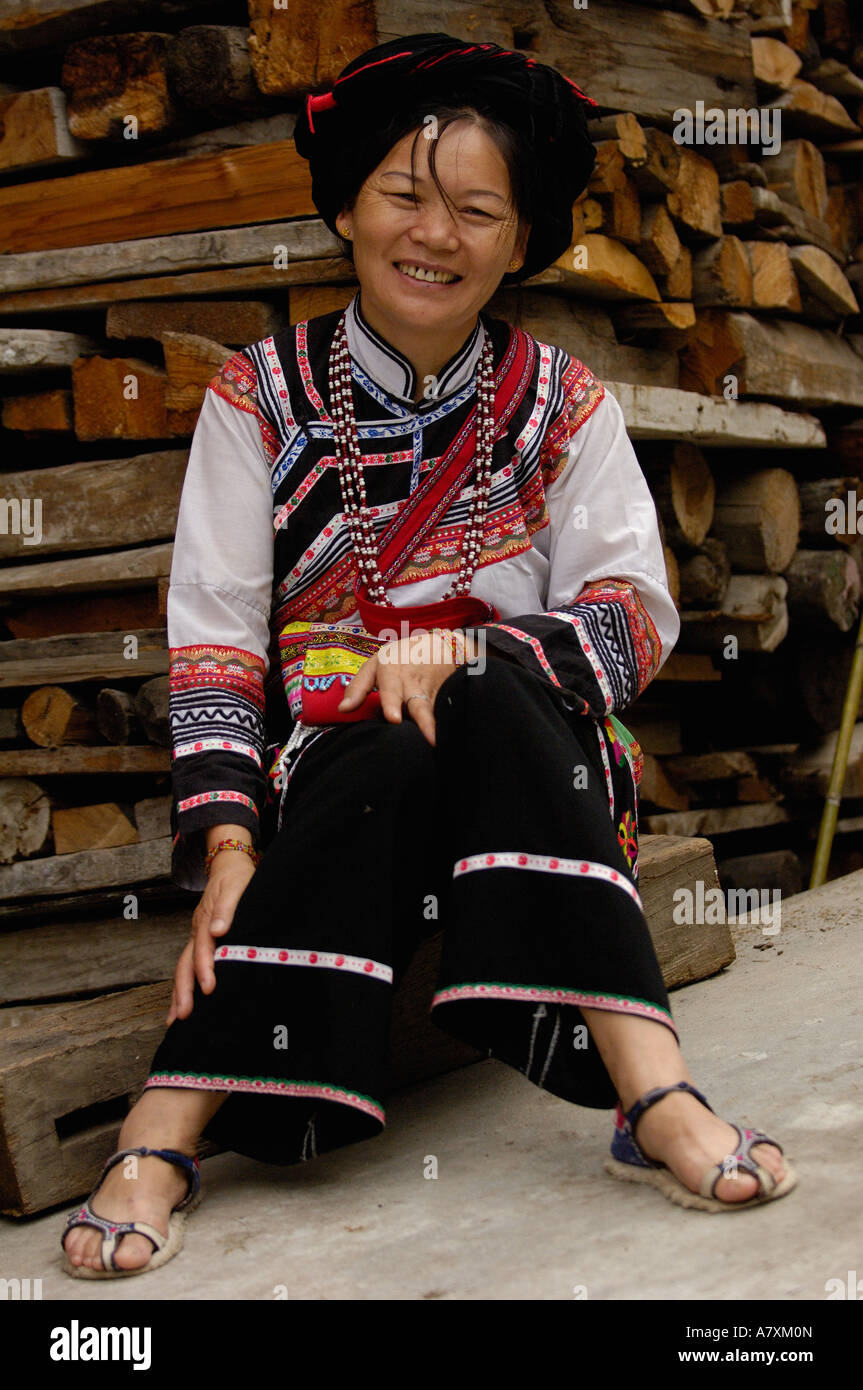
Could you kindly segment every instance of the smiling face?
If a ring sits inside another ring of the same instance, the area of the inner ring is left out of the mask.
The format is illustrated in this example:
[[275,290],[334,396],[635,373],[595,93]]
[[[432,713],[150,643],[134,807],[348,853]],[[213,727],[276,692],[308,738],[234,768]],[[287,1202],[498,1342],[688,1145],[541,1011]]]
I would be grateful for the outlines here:
[[[406,134],[364,182],[352,206],[343,207],[338,224],[350,226],[354,263],[361,287],[363,312],[376,327],[394,343],[420,328],[425,335],[463,342],[476,322],[477,313],[494,293],[513,258],[522,264],[530,227],[520,222],[512,197],[509,173],[502,154],[486,130],[469,120],[460,118],[442,129],[436,142],[421,136],[416,142],[415,185],[411,173],[411,152],[416,132]],[[429,154],[434,142],[436,174],[451,201],[449,206],[434,181],[429,167]]]

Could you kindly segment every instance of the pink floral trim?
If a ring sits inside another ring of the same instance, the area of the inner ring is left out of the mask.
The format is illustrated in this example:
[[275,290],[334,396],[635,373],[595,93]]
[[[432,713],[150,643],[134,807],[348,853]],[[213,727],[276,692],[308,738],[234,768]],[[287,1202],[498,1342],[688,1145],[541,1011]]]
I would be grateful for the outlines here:
[[538,1001],[589,1007],[650,1018],[668,1025],[677,1037],[677,1031],[670,1014],[659,1006],[644,1001],[621,996],[557,988],[490,983],[462,984],[439,990],[434,994],[430,1008],[434,1008],[439,1004],[469,999],[508,999],[533,1002]]
[[250,745],[223,738],[204,738],[180,745],[175,748],[172,755],[174,759],[199,753],[217,750],[229,751],[250,757],[257,765],[261,767],[261,759],[256,749]]
[[185,799],[177,803],[177,812],[181,813],[210,803],[221,802],[230,802],[244,805],[256,815],[258,814],[257,807],[252,799],[238,792],[231,790],[214,790]]
[[216,961],[252,962],[270,964],[312,966],[339,969],[343,972],[354,973],[392,983],[393,971],[390,966],[359,956],[348,956],[340,953],[245,945],[222,945],[215,953]]
[[557,686],[561,684],[546,656],[541,643],[538,638],[530,635],[521,630],[504,623],[498,622],[482,625],[507,632],[515,638],[529,645],[548,678]]
[[[589,636],[586,632],[581,618],[577,614],[553,609],[548,611],[548,615],[562,621],[568,622],[574,627],[580,645],[585,655],[590,662],[596,679],[605,702],[606,711],[612,710],[614,702],[611,688],[602,668],[594,664],[595,660]],[[575,602],[582,602],[578,598]]]
[[613,782],[606,742],[602,728],[597,724],[595,726],[604,768],[607,791],[609,799],[610,815],[613,821],[615,815],[615,800]]
[[[539,371],[538,380],[540,384],[546,384],[550,379],[551,364],[552,356],[551,348],[548,344],[538,342],[539,352]],[[522,452],[540,426],[540,417],[536,414],[532,414],[518,438],[515,446],[517,451]]]
[[289,411],[289,395],[283,370],[275,346],[273,337],[271,336],[265,340],[264,351],[267,358],[270,372],[281,403],[283,416],[286,424],[290,427],[294,426],[295,422]]
[[644,908],[638,892],[624,875],[607,865],[591,861],[569,859],[515,851],[498,852],[478,854],[457,860],[453,872],[454,879],[464,873],[487,868],[515,868],[562,874],[577,877],[595,878],[614,884],[625,891],[639,907]]
[[150,1076],[144,1087],[172,1087],[211,1090],[226,1090],[239,1093],[252,1093],[301,1097],[316,1097],[347,1105],[373,1116],[383,1125],[385,1121],[385,1112],[382,1106],[367,1097],[338,1087],[309,1082],[285,1081],[274,1079],[204,1076],[164,1073],[157,1073]]
[[296,349],[297,361],[306,393],[311,403],[317,410],[321,420],[325,423],[332,423],[331,417],[324,407],[323,401],[316,388],[313,379],[308,357],[307,329],[309,321],[302,321],[296,325]]
[[[318,461],[305,477],[293,495],[279,508],[274,517],[274,532],[277,532],[305,498],[311,489],[328,470],[328,462],[325,458]],[[324,533],[329,535],[332,533],[331,528]]]

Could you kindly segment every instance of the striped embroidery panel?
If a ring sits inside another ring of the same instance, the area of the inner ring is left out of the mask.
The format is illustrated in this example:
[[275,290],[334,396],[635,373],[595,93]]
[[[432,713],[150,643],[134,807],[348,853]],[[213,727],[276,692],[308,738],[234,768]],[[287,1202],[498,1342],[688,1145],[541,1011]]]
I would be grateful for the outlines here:
[[264,739],[264,660],[251,652],[231,647],[188,646],[169,650],[170,719],[174,759],[217,748],[247,756],[261,767]]
[[370,1097],[325,1083],[265,1078],[221,1076],[207,1074],[169,1073],[155,1073],[148,1078],[144,1089],[152,1087],[172,1087],[276,1095],[303,1098],[313,1097],[345,1104],[363,1111],[385,1124],[385,1109]]
[[573,601],[550,611],[550,615],[572,623],[576,630],[582,649],[590,661],[608,710],[624,707],[633,702],[656,674],[661,656],[661,641],[654,625],[642,602],[635,585],[630,581],[612,579],[588,584]]
[[244,806],[257,816],[258,811],[253,799],[239,792],[229,789],[220,789],[204,792],[184,799],[177,802],[177,812],[182,813],[212,803],[232,803]]

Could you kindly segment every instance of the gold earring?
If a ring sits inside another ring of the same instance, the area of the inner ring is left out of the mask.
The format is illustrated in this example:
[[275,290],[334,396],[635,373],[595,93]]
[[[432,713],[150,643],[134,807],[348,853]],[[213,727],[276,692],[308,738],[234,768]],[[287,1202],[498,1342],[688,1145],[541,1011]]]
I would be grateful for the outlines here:
[[509,268],[510,272],[514,272],[520,268],[520,263],[517,259],[512,259],[509,264]]
[[351,230],[350,227],[344,227],[340,229],[342,234],[345,238],[349,238],[351,234]]

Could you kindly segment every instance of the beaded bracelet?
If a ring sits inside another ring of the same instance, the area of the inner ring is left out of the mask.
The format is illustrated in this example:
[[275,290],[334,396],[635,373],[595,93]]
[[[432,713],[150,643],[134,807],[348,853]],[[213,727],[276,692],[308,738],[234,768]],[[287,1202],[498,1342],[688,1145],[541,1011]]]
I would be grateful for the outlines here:
[[250,843],[234,838],[229,838],[220,841],[207,852],[204,861],[204,873],[209,876],[212,863],[217,854],[224,849],[230,849],[240,851],[248,855],[257,866],[263,856]]
[[451,643],[451,648],[454,661],[457,666],[465,664],[466,660],[466,642],[464,634],[460,631],[449,629],[436,629],[441,635]]

